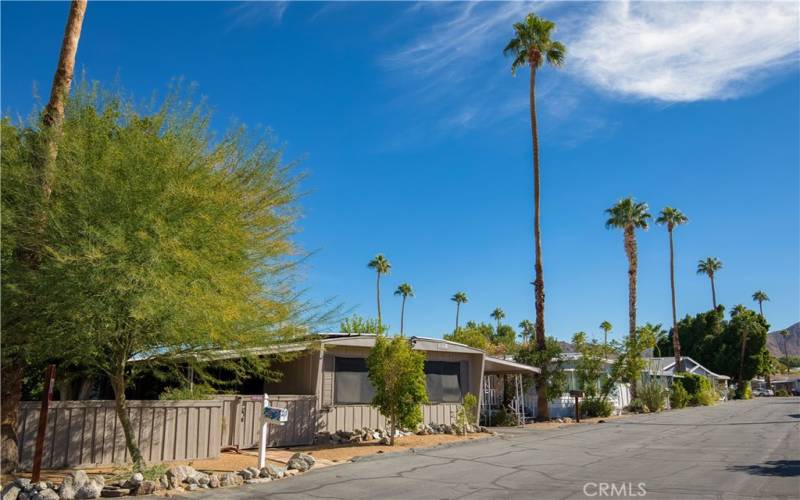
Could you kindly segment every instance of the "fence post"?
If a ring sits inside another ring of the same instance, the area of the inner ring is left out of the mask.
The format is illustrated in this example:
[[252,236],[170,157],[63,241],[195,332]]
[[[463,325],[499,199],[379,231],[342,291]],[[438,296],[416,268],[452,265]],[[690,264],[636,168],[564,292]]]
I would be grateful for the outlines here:
[[37,438],[33,460],[32,481],[34,483],[38,482],[40,478],[44,441],[46,431],[49,406],[52,397],[55,378],[55,364],[50,364],[46,369],[42,395],[42,402],[39,417]]

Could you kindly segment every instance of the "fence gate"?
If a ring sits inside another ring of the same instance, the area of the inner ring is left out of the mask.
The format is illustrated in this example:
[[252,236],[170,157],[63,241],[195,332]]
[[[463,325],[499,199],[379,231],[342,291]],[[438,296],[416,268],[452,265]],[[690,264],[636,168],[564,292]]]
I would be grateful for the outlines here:
[[[316,411],[316,397],[309,395],[276,395],[269,397],[270,405],[279,408],[287,408],[289,413],[288,423],[282,426],[269,425],[267,447],[281,447],[313,444],[317,426]],[[220,396],[216,398],[223,402],[222,419],[222,447],[237,447],[243,449],[258,447],[261,427],[261,414],[263,403],[260,396],[240,395],[236,396]]]

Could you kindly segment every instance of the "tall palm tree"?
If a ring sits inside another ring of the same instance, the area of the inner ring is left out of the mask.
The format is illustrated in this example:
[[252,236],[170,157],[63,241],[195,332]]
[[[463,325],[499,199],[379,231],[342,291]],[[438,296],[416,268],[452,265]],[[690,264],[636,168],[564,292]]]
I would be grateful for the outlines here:
[[402,296],[401,315],[401,337],[404,332],[404,310],[407,297],[414,297],[413,289],[411,285],[407,283],[401,283],[397,288],[394,293],[395,296]]
[[607,340],[608,334],[612,329],[613,327],[611,323],[607,321],[603,321],[599,326],[602,331],[603,329],[604,335],[604,347],[603,351],[605,355],[607,348]]
[[676,308],[675,276],[674,271],[674,257],[673,230],[678,226],[687,223],[688,219],[680,210],[667,206],[660,212],[659,217],[655,220],[657,224],[665,225],[668,231],[669,238],[670,260],[670,276],[671,296],[673,327],[673,333],[672,337],[676,371],[680,372],[683,371],[683,364],[681,358],[681,351],[680,338],[678,328]]
[[527,343],[528,339],[531,338],[534,332],[535,328],[534,324],[529,320],[525,319],[519,323],[519,327],[521,330],[521,334],[523,343]]
[[501,325],[500,321],[506,317],[505,313],[501,308],[497,307],[491,312],[490,316],[497,321],[497,330],[499,333],[499,329]]
[[786,364],[786,370],[787,376],[789,373],[789,359],[787,345],[787,340],[789,336],[789,331],[785,329],[780,332],[780,334],[783,339],[784,348],[784,352]]
[[714,278],[717,272],[722,269],[723,263],[715,257],[710,257],[699,261],[697,267],[697,274],[706,274],[710,279],[711,284],[713,308],[716,309],[717,305],[715,289],[715,280]]
[[457,306],[456,315],[456,319],[455,330],[458,330],[459,326],[459,322],[460,308],[461,304],[468,302],[468,297],[466,293],[459,291],[454,294],[451,298],[452,301],[456,302]]
[[[740,338],[741,340],[739,374],[737,382],[737,386],[743,383],[743,369],[747,343],[749,332],[748,323],[744,322]],[[741,314],[746,314],[747,310],[743,305],[740,304],[733,307],[731,311],[731,318]]]
[[378,331],[380,332],[382,328],[381,300],[380,297],[380,279],[382,274],[389,274],[391,267],[390,263],[383,254],[379,254],[368,263],[368,267],[376,271],[377,280],[376,281],[376,296],[377,304],[378,326]]
[[[72,0],[63,36],[58,60],[51,87],[50,97],[42,115],[43,154],[36,161],[34,165],[38,172],[42,206],[50,199],[55,172],[58,138],[64,118],[65,103],[69,94],[74,72],[75,59],[88,0]],[[22,386],[27,364],[23,356],[2,357],[0,364],[0,378],[3,382],[0,386],[0,417],[2,421],[0,428],[0,472],[7,473],[15,471],[18,465],[17,428],[19,405],[22,395]],[[41,261],[38,248],[19,248],[21,257],[31,269],[38,269]],[[44,213],[37,214],[36,231],[40,233],[45,230],[46,218]],[[6,351],[11,352],[10,345],[18,341],[5,331],[3,340]],[[27,339],[19,339],[19,345],[24,349]]]
[[765,292],[759,290],[752,294],[752,298],[753,300],[758,302],[760,314],[764,318],[763,312],[763,308],[762,303],[770,300],[768,296]]
[[[546,63],[557,68],[562,66],[566,56],[566,47],[560,42],[553,40],[551,36],[555,29],[555,23],[529,12],[524,21],[513,24],[515,35],[504,48],[503,55],[513,57],[511,69],[513,76],[519,68],[526,66],[530,67],[529,98],[533,154],[534,214],[535,275],[534,283],[536,316],[535,321],[536,348],[542,352],[545,348],[545,331],[544,308],[545,297],[543,276],[540,213],[540,169],[538,132],[535,91],[537,71]],[[546,397],[545,382],[541,376],[536,378],[537,396],[537,415],[541,421],[549,418],[548,402]]]
[[[610,216],[606,222],[606,228],[616,228],[624,230],[624,246],[628,262],[629,322],[629,336],[634,341],[636,337],[636,319],[637,287],[638,259],[635,229],[647,230],[648,226],[648,220],[651,216],[648,212],[647,203],[637,202],[630,196],[621,200],[605,212]],[[637,380],[630,380],[632,400],[637,397]]]

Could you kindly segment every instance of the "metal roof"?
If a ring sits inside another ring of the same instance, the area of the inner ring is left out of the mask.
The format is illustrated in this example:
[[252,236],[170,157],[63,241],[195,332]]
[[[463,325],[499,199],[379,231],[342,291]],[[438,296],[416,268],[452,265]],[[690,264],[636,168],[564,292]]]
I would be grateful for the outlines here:
[[526,373],[533,374],[542,373],[539,368],[507,360],[489,356],[487,355],[484,360],[484,373]]

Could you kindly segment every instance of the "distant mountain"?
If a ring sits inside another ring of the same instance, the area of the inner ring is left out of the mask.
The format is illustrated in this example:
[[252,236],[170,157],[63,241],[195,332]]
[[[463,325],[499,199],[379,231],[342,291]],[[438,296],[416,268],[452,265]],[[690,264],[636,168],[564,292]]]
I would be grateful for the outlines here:
[[[785,329],[789,331],[789,335],[786,339],[786,352],[790,356],[800,356],[800,322],[793,324]],[[781,358],[785,356],[784,349],[784,340],[780,333],[783,330],[768,333],[767,346],[769,351],[776,357]]]

